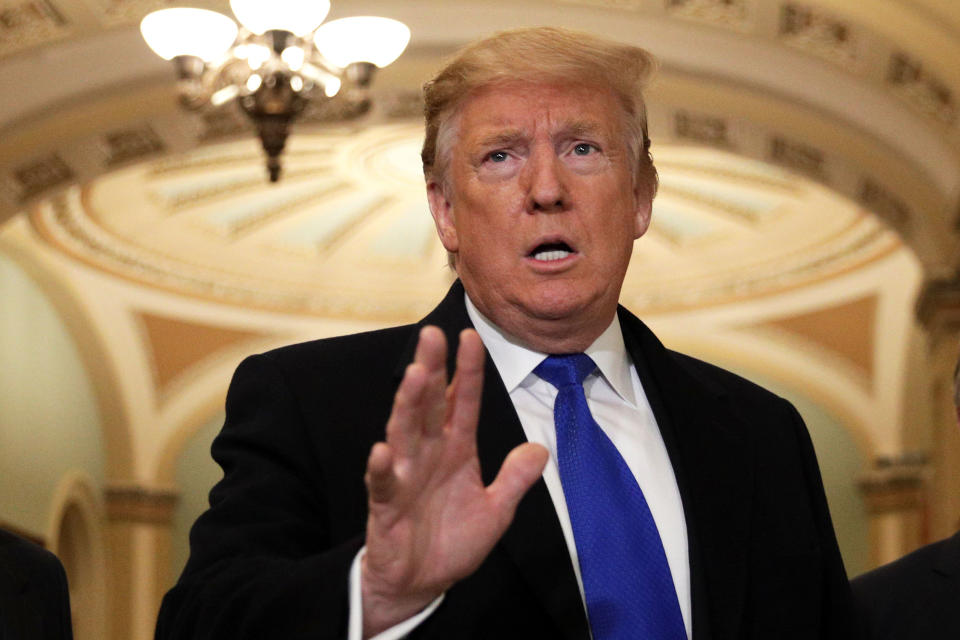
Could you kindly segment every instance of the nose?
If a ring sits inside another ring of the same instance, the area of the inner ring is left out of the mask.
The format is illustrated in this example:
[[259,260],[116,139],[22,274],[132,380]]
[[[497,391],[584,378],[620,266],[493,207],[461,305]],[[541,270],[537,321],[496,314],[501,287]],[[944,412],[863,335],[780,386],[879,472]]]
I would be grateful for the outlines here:
[[564,210],[567,206],[568,195],[566,191],[564,168],[560,160],[552,149],[538,148],[531,153],[525,167],[527,187],[527,211],[532,212],[552,212]]

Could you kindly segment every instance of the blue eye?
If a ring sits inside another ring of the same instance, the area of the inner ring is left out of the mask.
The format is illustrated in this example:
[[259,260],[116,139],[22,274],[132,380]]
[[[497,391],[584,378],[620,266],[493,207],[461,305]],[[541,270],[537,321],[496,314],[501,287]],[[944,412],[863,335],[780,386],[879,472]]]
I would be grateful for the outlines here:
[[508,158],[508,154],[503,151],[494,151],[488,155],[488,159],[496,163],[505,162]]
[[591,144],[585,143],[577,143],[573,149],[573,154],[583,156],[589,154],[596,149]]

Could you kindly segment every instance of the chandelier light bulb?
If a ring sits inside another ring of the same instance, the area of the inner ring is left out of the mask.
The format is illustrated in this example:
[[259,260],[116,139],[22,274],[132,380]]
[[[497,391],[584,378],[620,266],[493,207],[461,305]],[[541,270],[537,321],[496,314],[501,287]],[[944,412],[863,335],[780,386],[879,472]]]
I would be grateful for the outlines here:
[[235,85],[231,85],[220,89],[213,93],[210,98],[210,103],[216,107],[222,106],[239,95],[239,88]]
[[288,66],[293,71],[299,71],[303,66],[305,59],[305,52],[303,48],[296,46],[291,46],[284,49],[281,54],[281,58]]
[[208,62],[215,60],[224,55],[235,42],[238,32],[238,28],[235,22],[226,16],[209,10],[189,8],[172,8],[151,12],[141,22],[140,29],[145,40],[152,50],[164,59],[170,60],[177,56],[185,55],[196,56]]
[[409,28],[401,22],[389,18],[365,16],[358,16],[335,20],[320,26],[314,37],[317,49],[328,61],[339,67],[345,67],[354,62],[369,62],[379,67],[387,66],[395,60],[404,50],[409,42],[411,35]]
[[349,88],[342,100],[344,105],[367,110],[370,104],[370,86],[376,68],[388,65],[404,51],[412,35],[402,22],[382,17],[351,17],[322,24],[330,9],[330,0],[230,0],[230,5],[240,24],[214,11],[192,8],[170,8],[151,13],[141,21],[141,31],[150,48],[163,58],[173,60],[178,80],[177,89],[182,107],[193,110],[216,109],[233,102],[254,124],[266,155],[270,181],[278,181],[281,170],[280,157],[292,122],[310,105],[324,105],[340,93],[345,82]]
[[270,58],[272,54],[270,48],[259,44],[248,44],[245,49],[245,57],[251,70],[259,70]]
[[324,92],[327,97],[332,98],[337,95],[341,87],[341,80],[335,76],[331,76],[324,81]]
[[291,32],[300,37],[307,35],[322,23],[330,9],[330,0],[272,0],[268,2],[264,0],[230,0],[230,6],[240,23],[248,30],[259,36],[269,30],[282,30]]

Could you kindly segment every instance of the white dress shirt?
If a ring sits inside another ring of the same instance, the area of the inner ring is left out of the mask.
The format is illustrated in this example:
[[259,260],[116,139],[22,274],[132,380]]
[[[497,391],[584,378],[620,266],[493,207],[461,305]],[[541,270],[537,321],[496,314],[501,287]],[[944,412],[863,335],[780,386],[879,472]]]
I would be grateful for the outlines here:
[[[626,351],[619,322],[615,316],[609,327],[585,352],[597,364],[597,370],[586,378],[583,384],[589,408],[595,420],[623,457],[642,490],[661,537],[679,602],[687,637],[692,638],[690,578],[687,534],[682,504],[673,470],[661,434],[637,373]],[[533,351],[515,342],[484,317],[465,295],[467,312],[504,383],[528,441],[542,444],[550,453],[543,477],[560,523],[582,596],[584,591],[571,522],[559,475],[553,409],[557,391],[554,386],[538,377],[533,370],[548,354]],[[350,589],[350,640],[360,640],[362,632],[359,568],[362,549],[351,570]],[[416,616],[376,636],[375,640],[395,640],[403,637],[429,616],[442,600],[442,596]]]

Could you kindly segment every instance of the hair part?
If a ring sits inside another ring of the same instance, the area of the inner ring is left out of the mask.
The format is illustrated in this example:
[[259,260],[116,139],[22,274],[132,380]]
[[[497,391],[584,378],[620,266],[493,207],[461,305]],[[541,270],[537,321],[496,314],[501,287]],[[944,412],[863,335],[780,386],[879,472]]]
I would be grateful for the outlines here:
[[643,91],[656,66],[655,57],[639,47],[617,43],[583,32],[551,27],[534,27],[500,32],[465,47],[431,80],[424,85],[425,139],[421,154],[425,178],[438,184],[446,190],[447,171],[457,132],[457,116],[459,108],[472,93],[489,86],[518,81],[542,84],[585,85],[611,90],[623,107],[625,143],[635,161],[632,167],[635,185],[647,185],[651,199],[657,191],[658,180],[651,153]]

